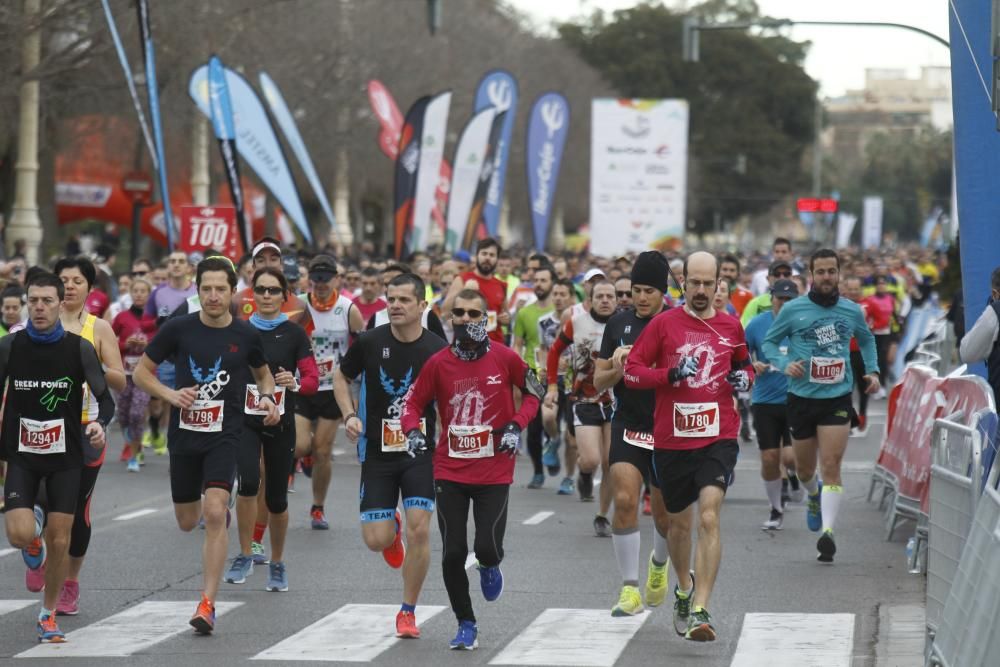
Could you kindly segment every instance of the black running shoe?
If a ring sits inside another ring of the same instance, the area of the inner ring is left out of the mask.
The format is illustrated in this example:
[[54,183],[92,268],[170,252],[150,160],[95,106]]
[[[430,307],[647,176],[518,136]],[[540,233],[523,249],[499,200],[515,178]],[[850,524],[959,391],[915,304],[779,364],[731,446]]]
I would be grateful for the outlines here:
[[836,554],[836,545],[834,541],[832,530],[825,530],[818,540],[817,545],[818,552],[817,561],[824,563],[833,563],[835,552]]

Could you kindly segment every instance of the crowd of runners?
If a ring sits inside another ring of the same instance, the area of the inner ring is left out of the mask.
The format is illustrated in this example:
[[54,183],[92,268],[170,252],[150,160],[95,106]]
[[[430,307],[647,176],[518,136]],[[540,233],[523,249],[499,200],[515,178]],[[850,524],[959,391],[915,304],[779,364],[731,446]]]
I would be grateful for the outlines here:
[[[430,523],[435,512],[443,546],[441,572],[458,628],[451,649],[476,649],[478,632],[466,570],[468,517],[473,517],[472,545],[484,599],[495,602],[504,591],[503,542],[517,455],[527,455],[533,469],[528,488],[594,503],[593,534],[610,538],[623,585],[609,616],[631,616],[671,600],[676,633],[692,641],[713,641],[717,634],[708,610],[722,554],[719,517],[742,445],[760,447],[764,531],[783,530],[787,504],[804,502],[807,530],[817,533],[817,561],[833,563],[844,489],[839,466],[851,436],[865,434],[868,399],[884,397],[908,313],[934,299],[942,257],[922,250],[867,254],[819,249],[800,257],[787,239],[774,239],[769,256],[648,251],[616,258],[507,253],[491,237],[479,240],[472,255],[412,255],[405,263],[290,251],[265,236],[239,264],[210,251],[196,257],[175,251],[158,264],[139,258],[125,274],[112,276],[106,262],[73,255],[41,268],[10,261],[1,268],[0,384],[5,387],[3,438],[5,526],[11,545],[22,550],[28,590],[44,593],[37,628],[39,642],[65,642],[56,616],[80,614],[81,577],[91,535],[90,511],[111,428],[120,428],[125,443],[118,464],[140,475],[146,454],[169,454],[169,483],[179,529],[204,529],[202,597],[190,622],[198,633],[214,632],[216,599],[227,585],[245,584],[256,566],[267,566],[266,591],[289,591],[287,561],[288,493],[312,493],[309,521],[313,530],[326,530],[333,443],[342,425],[360,463],[360,520],[363,543],[403,576],[396,636],[419,638],[417,601],[430,566]],[[639,514],[653,515],[648,559],[641,548]]]

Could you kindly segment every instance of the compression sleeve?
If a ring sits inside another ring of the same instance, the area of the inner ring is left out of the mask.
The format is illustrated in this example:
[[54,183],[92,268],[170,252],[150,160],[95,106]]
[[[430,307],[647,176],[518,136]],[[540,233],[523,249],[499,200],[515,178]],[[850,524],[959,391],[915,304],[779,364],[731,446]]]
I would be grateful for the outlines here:
[[562,331],[560,331],[548,353],[546,362],[547,380],[549,385],[558,383],[558,372],[559,360],[564,351],[572,344],[573,337],[572,318],[565,323]]
[[300,387],[298,393],[301,395],[312,395],[316,393],[318,389],[319,379],[318,367],[314,357],[310,355],[297,360],[297,369],[300,375],[299,380]]
[[115,414],[115,404],[107,384],[103,370],[95,349],[91,343],[85,339],[81,338],[81,359],[87,383],[98,402],[98,414],[96,420],[105,430]]

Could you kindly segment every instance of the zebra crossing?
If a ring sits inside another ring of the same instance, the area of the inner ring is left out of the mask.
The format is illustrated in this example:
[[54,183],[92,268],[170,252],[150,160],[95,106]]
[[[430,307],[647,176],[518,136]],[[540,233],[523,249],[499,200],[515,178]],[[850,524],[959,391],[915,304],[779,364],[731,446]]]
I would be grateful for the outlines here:
[[[479,657],[491,665],[540,665],[590,667],[611,667],[619,662],[624,651],[652,614],[647,611],[634,617],[612,618],[607,609],[546,608],[528,621],[515,637],[491,655]],[[730,667],[848,667],[852,664],[855,618],[853,614],[784,614],[746,613]],[[397,605],[348,603],[262,651],[243,657],[255,661],[377,663],[383,654],[406,641],[395,638],[392,621],[398,609]],[[18,659],[127,658],[144,654],[190,630],[187,624],[195,601],[146,601],[67,633],[67,643],[38,645],[11,656]],[[421,605],[418,618],[421,626],[437,622],[453,623],[445,605]],[[36,608],[38,600],[0,600],[0,617]],[[240,608],[245,603],[219,601],[216,614],[221,617]],[[221,632],[234,632],[234,624],[221,624]],[[665,635],[662,640],[670,643],[681,640]],[[444,653],[444,645],[432,647]]]

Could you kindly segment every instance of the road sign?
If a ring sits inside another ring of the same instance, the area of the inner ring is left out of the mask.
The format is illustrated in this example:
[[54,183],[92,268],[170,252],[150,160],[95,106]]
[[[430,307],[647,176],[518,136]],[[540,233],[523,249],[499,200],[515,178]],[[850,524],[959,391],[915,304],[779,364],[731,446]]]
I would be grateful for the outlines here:
[[190,205],[185,205],[180,208],[181,218],[181,228],[180,249],[187,253],[202,252],[210,248],[221,252],[234,261],[239,257],[238,245],[239,239],[236,228],[236,212],[233,206],[218,206],[206,207]]
[[151,203],[153,188],[153,182],[151,176],[145,172],[131,172],[123,177],[121,188],[134,203],[146,205]]

